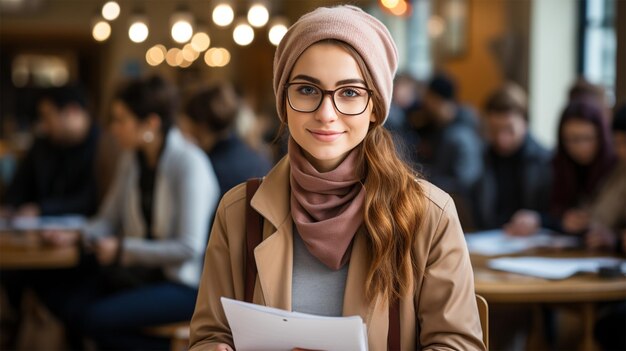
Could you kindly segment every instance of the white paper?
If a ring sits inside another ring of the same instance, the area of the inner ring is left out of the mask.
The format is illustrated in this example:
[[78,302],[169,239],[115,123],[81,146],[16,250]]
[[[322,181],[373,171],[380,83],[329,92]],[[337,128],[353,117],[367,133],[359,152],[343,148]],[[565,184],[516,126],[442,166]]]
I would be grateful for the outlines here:
[[504,255],[524,252],[532,249],[546,247],[554,247],[563,248],[576,247],[579,240],[575,237],[552,234],[548,230],[543,230],[533,235],[522,237],[508,235],[502,230],[492,230],[486,231],[465,234],[465,236],[468,247],[470,253],[488,256]]
[[597,273],[600,267],[605,266],[624,266],[624,261],[616,258],[608,257],[578,258],[558,258],[536,257],[506,257],[488,260],[488,265],[490,268],[500,270],[543,278],[550,279],[565,279],[577,273],[582,272]]
[[31,217],[16,217],[8,221],[0,222],[0,228],[4,230],[16,230],[20,231],[29,230],[81,230],[86,225],[87,220],[84,216],[76,215],[66,215],[62,216],[53,216]]
[[232,332],[236,351],[278,350],[290,351],[295,348],[300,348],[318,350],[367,350],[367,334],[365,325],[360,316],[340,317],[326,317],[287,311],[248,303],[223,297],[221,301]]

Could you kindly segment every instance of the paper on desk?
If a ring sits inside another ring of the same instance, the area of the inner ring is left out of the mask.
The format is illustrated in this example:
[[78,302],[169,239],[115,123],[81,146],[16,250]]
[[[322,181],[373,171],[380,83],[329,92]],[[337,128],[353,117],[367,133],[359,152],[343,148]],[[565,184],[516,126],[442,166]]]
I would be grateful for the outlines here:
[[488,265],[490,268],[500,270],[543,278],[550,279],[564,279],[580,272],[584,272],[597,273],[601,266],[615,266],[619,265],[624,266],[624,261],[616,258],[608,257],[578,258],[558,258],[536,257],[506,257],[488,260]]
[[53,216],[31,217],[19,217],[13,218],[10,222],[5,224],[9,227],[6,229],[17,230],[80,230],[86,225],[87,221],[86,217],[78,215],[64,215],[62,216]]
[[262,350],[291,351],[294,347],[317,350],[367,350],[367,334],[365,325],[360,316],[340,317],[326,317],[287,311],[258,305],[222,297],[221,301],[232,332],[236,351],[245,351]]
[[468,233],[465,237],[470,253],[488,256],[504,255],[509,254],[518,253],[541,247],[556,247],[561,248],[576,247],[578,244],[578,238],[569,236],[556,235],[544,230],[530,236],[522,237],[512,236],[507,234],[502,230],[481,231],[483,232]]

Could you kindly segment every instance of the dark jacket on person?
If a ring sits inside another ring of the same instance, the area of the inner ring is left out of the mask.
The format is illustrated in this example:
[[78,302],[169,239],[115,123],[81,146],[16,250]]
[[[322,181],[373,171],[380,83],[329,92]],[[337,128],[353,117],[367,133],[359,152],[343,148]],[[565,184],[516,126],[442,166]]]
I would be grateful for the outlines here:
[[16,207],[29,203],[35,203],[40,207],[41,215],[80,214],[88,216],[96,212],[98,204],[98,195],[95,174],[95,165],[100,131],[98,127],[92,126],[86,138],[80,144],[69,146],[60,146],[53,143],[48,138],[40,138],[36,140],[19,165],[12,182],[6,192],[6,204]]
[[[539,144],[532,136],[528,135],[521,147],[515,154],[505,158],[496,155],[490,147],[484,154],[484,173],[477,184],[473,198],[475,217],[475,223],[478,229],[491,229],[498,228],[505,224],[517,210],[526,209],[537,211],[543,213],[548,211],[552,173],[551,162],[552,156],[550,152]],[[502,173],[502,168],[509,168]],[[508,179],[498,179],[498,177],[505,177]],[[503,184],[506,189],[500,189]]]
[[265,176],[273,166],[268,158],[255,151],[247,145],[238,137],[233,132],[227,138],[218,142],[208,154],[218,180],[221,192],[220,198],[230,189],[250,178],[261,177]]

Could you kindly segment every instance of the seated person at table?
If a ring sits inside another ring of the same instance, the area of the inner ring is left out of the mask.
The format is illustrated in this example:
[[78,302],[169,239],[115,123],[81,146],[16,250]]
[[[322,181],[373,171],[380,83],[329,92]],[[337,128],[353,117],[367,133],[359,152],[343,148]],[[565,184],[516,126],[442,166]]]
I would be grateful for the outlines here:
[[[186,140],[178,129],[170,127],[177,112],[177,91],[162,79],[154,77],[130,82],[115,95],[112,107],[112,132],[126,152],[121,156],[114,182],[98,215],[84,231],[84,241],[91,244],[100,266],[109,268],[103,273],[81,283],[77,290],[67,294],[67,304],[62,311],[62,317],[68,326],[94,340],[99,348],[105,350],[168,349],[169,340],[145,335],[143,331],[148,326],[190,320],[194,309],[210,218],[217,204],[219,193],[218,183],[208,159],[200,149]],[[64,244],[70,241],[68,233],[55,232],[47,238],[53,243]]]
[[93,215],[97,208],[97,189],[95,173],[95,161],[100,133],[98,127],[93,123],[87,110],[84,91],[75,86],[59,87],[44,90],[38,101],[39,121],[42,133],[36,140],[20,163],[12,181],[7,190],[3,212],[10,215],[28,216],[74,214]]
[[536,227],[527,225],[539,219],[534,211],[545,212],[549,203],[551,172],[550,162],[552,157],[549,151],[542,147],[528,131],[527,97],[522,88],[513,83],[508,83],[490,96],[485,105],[486,138],[488,146],[484,154],[485,170],[477,185],[474,198],[475,224],[479,230],[501,228],[513,235],[531,235]]
[[251,178],[264,176],[271,168],[271,161],[247,145],[236,133],[234,129],[239,112],[240,101],[232,86],[227,84],[221,84],[199,92],[186,104],[185,113],[181,118],[181,128],[185,134],[191,137],[209,156],[219,183],[222,195],[235,186]]

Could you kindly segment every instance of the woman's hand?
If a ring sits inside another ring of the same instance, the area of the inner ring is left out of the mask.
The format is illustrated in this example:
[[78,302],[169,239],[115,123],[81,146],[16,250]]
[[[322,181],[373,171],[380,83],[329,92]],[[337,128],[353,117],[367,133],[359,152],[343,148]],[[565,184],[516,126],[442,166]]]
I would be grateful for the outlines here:
[[503,228],[506,233],[510,235],[517,236],[527,236],[531,235],[535,233],[539,230],[540,226],[540,217],[538,213],[534,211],[528,210],[518,210],[511,218],[509,222],[505,224]]
[[234,351],[234,349],[227,344],[218,344],[216,348],[216,351]]
[[109,236],[100,239],[96,242],[95,247],[95,254],[97,259],[100,264],[105,266],[112,264],[115,260],[119,247],[120,243],[118,237]]
[[78,242],[80,238],[80,234],[78,231],[62,230],[46,230],[41,232],[41,237],[44,243],[59,247],[66,247],[74,245]]
[[588,229],[590,225],[591,216],[587,210],[581,209],[570,209],[563,214],[562,224],[563,228],[566,232],[573,233],[579,233],[584,231]]

